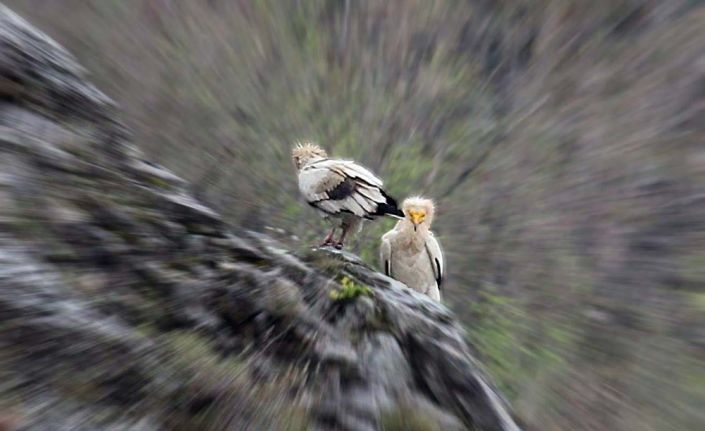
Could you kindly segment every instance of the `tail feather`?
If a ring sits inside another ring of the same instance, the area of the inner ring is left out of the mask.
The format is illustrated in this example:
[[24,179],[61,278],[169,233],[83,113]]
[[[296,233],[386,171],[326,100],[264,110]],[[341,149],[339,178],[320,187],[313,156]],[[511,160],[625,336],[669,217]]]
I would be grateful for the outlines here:
[[378,216],[387,215],[402,218],[404,217],[404,213],[398,207],[398,205],[395,199],[388,195],[384,191],[380,191],[386,200],[386,202],[378,204],[377,209],[374,215],[380,215]]

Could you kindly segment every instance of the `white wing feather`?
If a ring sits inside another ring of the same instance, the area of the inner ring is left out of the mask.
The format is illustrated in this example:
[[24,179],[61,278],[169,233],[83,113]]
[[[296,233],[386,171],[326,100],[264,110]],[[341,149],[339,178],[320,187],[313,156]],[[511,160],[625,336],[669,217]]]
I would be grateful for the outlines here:
[[334,214],[340,212],[341,208],[339,202],[330,200],[321,200],[316,203],[317,207],[327,213]]
[[373,186],[369,186],[365,184],[358,184],[358,192],[362,195],[369,200],[376,202],[384,202],[386,201],[385,197],[381,193],[379,188]]
[[426,247],[434,272],[435,277],[437,281],[439,289],[444,277],[444,273],[445,269],[443,255],[439,243],[431,231],[429,233],[426,240]]
[[328,198],[327,191],[332,189],[344,181],[346,177],[325,167],[320,167],[313,164],[302,169],[298,176],[300,191],[308,202],[314,202]]
[[374,213],[376,209],[374,203],[365,198],[365,196],[361,194],[356,192],[351,197],[364,211],[366,213]]
[[359,217],[365,217],[368,213],[361,205],[357,203],[353,196],[337,201],[330,201],[333,202],[338,202],[340,203],[339,207],[341,210],[346,209],[354,214]]
[[382,188],[383,184],[382,180],[370,171],[353,161],[347,160],[334,160],[329,159],[314,163],[316,166],[325,167],[339,172],[349,177],[363,180],[365,182],[373,186]]

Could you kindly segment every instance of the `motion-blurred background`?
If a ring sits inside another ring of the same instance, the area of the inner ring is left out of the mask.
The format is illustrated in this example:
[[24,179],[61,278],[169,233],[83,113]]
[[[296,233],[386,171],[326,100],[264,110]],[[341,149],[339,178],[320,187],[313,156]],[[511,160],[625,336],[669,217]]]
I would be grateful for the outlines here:
[[[259,231],[270,229],[293,246],[304,248],[321,239],[326,225],[299,199],[289,152],[293,141],[313,139],[334,155],[359,160],[381,175],[395,198],[421,193],[435,199],[440,210],[434,228],[446,250],[449,274],[444,299],[464,323],[476,352],[530,430],[702,430],[705,423],[705,4],[697,0],[371,1],[105,1],[11,0],[6,4],[68,48],[90,72],[92,81],[121,105],[137,141],[150,157],[193,182],[197,196],[227,216],[230,223]],[[394,223],[390,220],[367,225],[350,247],[375,266],[379,236]]]

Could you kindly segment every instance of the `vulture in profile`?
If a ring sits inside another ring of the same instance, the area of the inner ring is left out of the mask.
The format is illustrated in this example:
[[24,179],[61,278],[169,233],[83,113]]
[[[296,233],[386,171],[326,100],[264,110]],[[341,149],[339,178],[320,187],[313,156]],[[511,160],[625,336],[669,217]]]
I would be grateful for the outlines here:
[[[346,236],[351,232],[358,232],[364,219],[371,220],[381,216],[388,215],[400,218],[404,216],[397,206],[397,202],[383,190],[383,182],[369,170],[352,161],[328,158],[327,153],[319,146],[309,143],[295,145],[292,151],[292,158],[298,172],[298,185],[301,193],[309,205],[317,209],[322,215],[335,221],[332,229],[321,245],[342,248]],[[338,240],[334,239],[335,232],[339,227],[342,231]]]

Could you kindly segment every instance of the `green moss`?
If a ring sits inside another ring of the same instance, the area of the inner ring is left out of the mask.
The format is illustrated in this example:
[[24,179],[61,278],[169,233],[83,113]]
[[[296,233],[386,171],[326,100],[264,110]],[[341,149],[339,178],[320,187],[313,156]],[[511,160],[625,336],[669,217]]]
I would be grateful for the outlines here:
[[353,280],[346,276],[343,276],[341,280],[341,288],[332,290],[328,296],[335,301],[344,301],[353,300],[361,296],[373,297],[373,292],[371,288],[367,286],[357,284]]
[[688,296],[690,300],[689,302],[693,308],[699,311],[705,311],[705,293],[695,292],[690,292]]
[[204,338],[193,332],[185,331],[172,331],[161,338],[169,348],[175,353],[174,357],[179,365],[189,368],[194,368],[200,371],[205,371],[213,377],[231,377],[237,375],[242,372],[244,366],[242,362],[235,357],[231,356],[223,358],[214,351],[212,344],[209,340]]
[[148,179],[146,180],[150,183],[149,184],[155,187],[163,189],[167,189],[170,188],[170,183],[165,180],[161,178],[154,176],[150,176],[146,178]]

